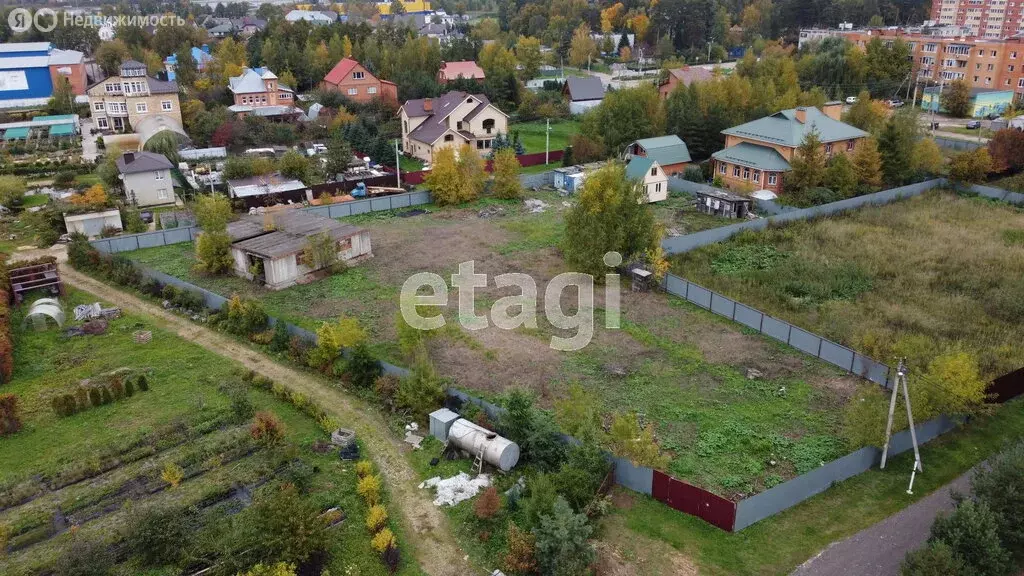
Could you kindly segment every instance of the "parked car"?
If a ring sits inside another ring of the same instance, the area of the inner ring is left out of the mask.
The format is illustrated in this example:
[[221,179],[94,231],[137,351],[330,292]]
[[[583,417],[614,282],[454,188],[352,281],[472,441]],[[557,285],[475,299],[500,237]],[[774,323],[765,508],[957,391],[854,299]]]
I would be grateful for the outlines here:
[[966,127],[968,129],[980,129],[981,127],[981,121],[979,120],[975,120],[967,122]]
[[850,96],[846,98],[846,103],[849,104],[854,104],[858,101],[858,97],[856,96]]
[[1001,118],[1002,114],[998,112],[993,112],[986,115],[985,118],[989,120],[995,120]]
[[886,101],[886,105],[891,108],[898,108],[903,106],[904,102],[898,98],[896,99],[891,99]]

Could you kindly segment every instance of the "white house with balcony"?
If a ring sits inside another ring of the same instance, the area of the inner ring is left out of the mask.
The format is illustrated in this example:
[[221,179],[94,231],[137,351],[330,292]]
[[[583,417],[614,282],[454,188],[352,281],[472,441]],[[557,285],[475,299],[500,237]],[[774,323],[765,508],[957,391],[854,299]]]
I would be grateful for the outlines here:
[[406,101],[399,110],[402,126],[402,146],[404,153],[432,163],[435,151],[445,147],[460,147],[467,144],[482,154],[489,153],[496,135],[508,133],[508,116],[496,107],[482,94],[470,94],[453,90],[439,97]]

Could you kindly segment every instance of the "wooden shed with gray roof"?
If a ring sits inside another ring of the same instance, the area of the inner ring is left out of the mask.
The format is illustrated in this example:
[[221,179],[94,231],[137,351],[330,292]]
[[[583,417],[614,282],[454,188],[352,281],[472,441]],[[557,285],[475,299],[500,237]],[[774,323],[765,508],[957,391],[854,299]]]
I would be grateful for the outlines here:
[[294,208],[260,214],[249,215],[228,224],[227,232],[232,241],[231,250],[234,261],[234,271],[239,276],[265,284],[268,288],[276,290],[313,279],[314,273],[324,268],[323,264],[306,252],[312,241],[329,236],[336,249],[337,260],[347,263],[372,256],[370,236],[368,230]]

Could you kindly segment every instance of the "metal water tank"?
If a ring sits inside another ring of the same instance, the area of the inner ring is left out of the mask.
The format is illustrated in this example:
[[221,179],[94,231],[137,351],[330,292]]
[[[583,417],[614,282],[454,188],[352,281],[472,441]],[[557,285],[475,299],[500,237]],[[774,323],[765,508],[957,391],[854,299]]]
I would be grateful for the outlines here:
[[483,457],[484,461],[504,471],[512,469],[518,461],[520,453],[518,445],[514,442],[461,417],[452,424],[448,434],[448,441],[457,447],[475,456],[483,447]]

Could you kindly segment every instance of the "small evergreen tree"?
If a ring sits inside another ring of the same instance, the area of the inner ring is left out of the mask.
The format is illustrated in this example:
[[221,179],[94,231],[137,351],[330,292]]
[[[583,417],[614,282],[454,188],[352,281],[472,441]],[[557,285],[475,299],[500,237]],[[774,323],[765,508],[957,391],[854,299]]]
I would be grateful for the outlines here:
[[557,576],[574,576],[586,574],[594,556],[594,551],[588,540],[592,531],[585,515],[575,513],[565,499],[558,495],[550,515],[541,516],[539,526],[533,529],[536,540],[536,556],[542,574]]
[[1012,566],[1009,552],[1001,547],[998,531],[999,522],[998,517],[985,502],[976,502],[969,499],[959,502],[952,514],[938,516],[932,526],[929,539],[930,543],[942,542],[949,546],[954,557],[961,561],[966,569],[966,573],[979,576],[1004,576]]

